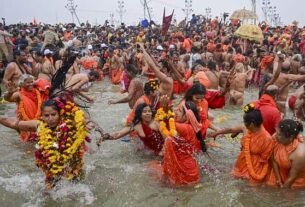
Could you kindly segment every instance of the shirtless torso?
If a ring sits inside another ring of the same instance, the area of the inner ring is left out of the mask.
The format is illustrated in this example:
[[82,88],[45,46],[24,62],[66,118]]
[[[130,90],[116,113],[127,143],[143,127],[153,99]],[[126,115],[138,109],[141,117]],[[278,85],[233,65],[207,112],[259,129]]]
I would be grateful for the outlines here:
[[246,86],[247,75],[248,74],[240,72],[242,73],[236,73],[232,79],[230,83],[230,104],[240,106],[244,105],[243,104],[243,97]]
[[42,69],[38,76],[38,78],[45,79],[49,81],[51,81],[52,78],[56,71],[55,67],[53,65],[50,60],[46,59],[45,59],[42,65]]
[[81,73],[80,74],[76,74],[69,78],[66,82],[66,87],[68,90],[75,91],[81,91],[84,85],[89,82],[89,79],[87,74]]
[[220,74],[216,71],[211,71],[209,70],[205,72],[206,75],[210,81],[210,87],[208,88],[218,90],[219,88],[219,76]]
[[32,69],[28,66],[26,64],[22,64],[15,62],[11,62],[7,67],[4,74],[3,80],[6,86],[10,84],[17,87],[19,79],[22,74],[31,74]]

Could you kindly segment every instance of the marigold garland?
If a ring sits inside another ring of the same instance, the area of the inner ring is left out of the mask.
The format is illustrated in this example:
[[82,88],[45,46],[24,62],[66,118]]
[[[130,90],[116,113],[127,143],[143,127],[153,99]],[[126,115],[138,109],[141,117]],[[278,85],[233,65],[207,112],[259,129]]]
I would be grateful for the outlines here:
[[60,179],[61,176],[65,176],[69,180],[75,179],[80,175],[82,171],[85,142],[88,133],[86,129],[84,112],[77,107],[74,103],[68,101],[61,110],[61,116],[63,117],[60,123],[55,130],[48,127],[48,126],[45,122],[39,121],[39,126],[37,131],[38,137],[38,144],[36,145],[37,151],[35,152],[36,164],[43,170],[46,175],[46,183],[51,188],[55,181]]
[[259,181],[263,179],[264,179],[268,172],[269,167],[269,163],[267,162],[264,164],[263,169],[260,174],[257,174],[254,169],[252,164],[250,152],[250,137],[245,137],[244,148],[243,152],[244,152],[246,163],[247,168],[249,173],[252,178]]
[[[169,137],[169,136],[173,137],[177,136],[177,134],[174,117],[176,116],[172,110],[168,110],[167,113],[165,112],[163,108],[159,108],[157,111],[155,118],[155,120],[159,122],[160,124],[160,130],[161,134],[165,137]],[[166,121],[168,121],[169,130],[167,127]]]
[[[35,115],[34,119],[37,119],[41,116],[41,109],[42,101],[40,93],[37,89],[34,89],[36,94],[37,100],[37,111]],[[19,113],[20,113],[22,117],[21,117],[23,121],[34,120],[32,119],[30,119],[27,114],[24,107],[24,103],[22,99],[21,100],[18,107],[19,109]]]

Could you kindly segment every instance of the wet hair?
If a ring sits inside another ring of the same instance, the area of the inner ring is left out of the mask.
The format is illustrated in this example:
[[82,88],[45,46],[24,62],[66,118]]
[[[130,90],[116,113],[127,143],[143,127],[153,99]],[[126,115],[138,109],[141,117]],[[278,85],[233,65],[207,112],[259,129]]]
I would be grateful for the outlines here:
[[144,91],[145,95],[149,95],[155,91],[159,88],[159,84],[158,80],[150,80],[150,81],[145,83],[144,87]]
[[[191,101],[187,101],[186,100],[185,105],[186,108],[191,110],[195,116],[198,122],[201,122],[201,120],[199,112],[195,103]],[[197,139],[200,141],[202,151],[205,152],[207,151],[207,147],[201,132],[201,130],[199,130],[196,134]]]
[[292,120],[293,119],[286,119],[279,122],[278,127],[283,135],[287,138],[292,138],[290,137],[296,138],[299,133],[302,132],[303,132],[303,126],[301,122]]
[[245,106],[244,109],[245,114],[244,114],[243,118],[245,126],[247,127],[251,124],[254,124],[255,127],[260,127],[263,122],[263,120],[262,115],[260,110],[256,109],[255,108],[254,104],[249,104]]
[[89,72],[89,76],[93,76],[95,79],[99,79],[100,75],[96,70],[92,70]]
[[58,112],[60,112],[60,108],[58,106],[57,102],[55,100],[51,99],[48,100],[44,102],[43,103],[41,107],[41,110],[42,112],[45,107],[50,107],[57,111]]
[[205,86],[200,83],[194,83],[196,84],[192,84],[194,85],[189,89],[188,90],[185,94],[185,98],[184,96],[185,101],[192,101],[192,97],[195,95],[204,95],[206,94],[206,90]]
[[141,122],[142,120],[142,113],[144,109],[144,108],[148,107],[150,108],[152,112],[152,116],[154,117],[154,113],[150,105],[149,105],[145,103],[141,103],[143,104],[139,104],[136,108],[135,112],[135,116],[132,123],[133,123],[133,127],[134,126]]
[[135,65],[131,64],[127,64],[126,67],[126,71],[130,73],[135,76],[138,74],[138,70]]

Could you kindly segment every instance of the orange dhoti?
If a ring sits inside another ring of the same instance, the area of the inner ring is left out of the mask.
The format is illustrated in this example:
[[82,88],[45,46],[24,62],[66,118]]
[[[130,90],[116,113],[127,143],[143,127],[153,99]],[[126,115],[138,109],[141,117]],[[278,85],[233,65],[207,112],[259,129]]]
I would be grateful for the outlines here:
[[121,82],[123,74],[123,70],[120,68],[118,69],[111,69],[111,82],[114,84],[119,84]]
[[264,181],[270,169],[269,160],[273,150],[273,143],[272,138],[268,132],[261,126],[260,130],[254,133],[247,132],[241,141],[242,143],[242,150],[238,157],[234,167],[232,171],[233,176],[240,178],[247,179],[251,183],[260,183]]

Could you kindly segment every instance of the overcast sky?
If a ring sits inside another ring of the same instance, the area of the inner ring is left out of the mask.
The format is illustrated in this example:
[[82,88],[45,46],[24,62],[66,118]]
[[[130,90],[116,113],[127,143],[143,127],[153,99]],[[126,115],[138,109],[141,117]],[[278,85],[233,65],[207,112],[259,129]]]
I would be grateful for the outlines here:
[[[5,17],[7,23],[30,22],[32,21],[34,17],[40,22],[52,23],[67,22],[71,22],[71,16],[69,12],[65,7],[67,0],[0,0],[0,13],[1,17]],[[105,20],[110,18],[110,13],[114,14],[115,19],[119,19],[117,11],[117,0],[74,0],[78,6],[76,11],[81,22],[85,22],[87,20],[92,23],[102,24]],[[195,13],[198,14],[205,14],[205,8],[210,7],[212,11],[213,16],[218,16],[222,13],[227,12],[231,13],[235,10],[244,8],[251,9],[251,0],[193,0],[192,6]],[[305,25],[304,11],[305,7],[305,0],[270,0],[272,6],[277,6],[277,11],[280,15],[282,20],[285,24],[288,24],[295,20],[299,21],[301,26]],[[178,21],[182,20],[185,16],[182,10],[185,5],[185,0],[149,0],[149,5],[152,9],[152,15],[154,20],[160,24],[163,12],[163,7],[165,7],[168,14],[174,9]],[[140,2],[140,0],[126,0],[124,1],[126,12],[123,17],[123,21],[129,24],[136,24],[141,19],[143,19],[143,7]],[[261,21],[263,18],[261,4],[262,0],[257,0],[257,12]]]

